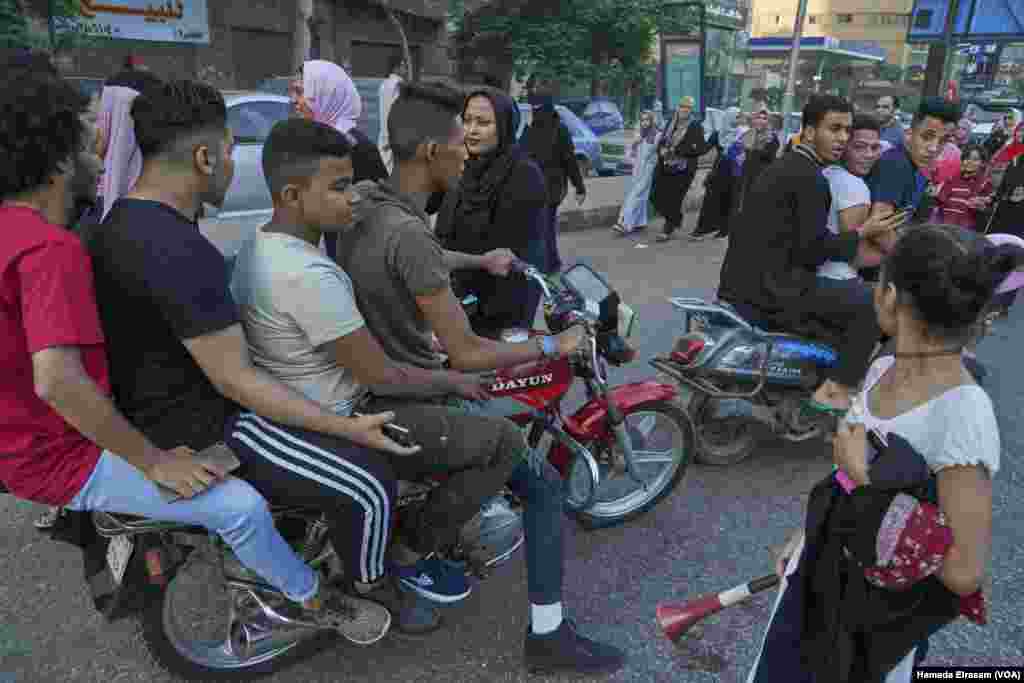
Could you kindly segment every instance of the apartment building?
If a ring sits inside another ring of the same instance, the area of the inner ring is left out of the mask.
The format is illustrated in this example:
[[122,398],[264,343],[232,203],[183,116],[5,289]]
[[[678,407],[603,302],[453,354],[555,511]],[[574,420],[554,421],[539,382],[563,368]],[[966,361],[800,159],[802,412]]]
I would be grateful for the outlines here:
[[[889,63],[904,68],[922,60],[926,50],[917,56],[906,42],[912,0],[808,0],[807,14],[803,31],[807,37],[831,37],[846,41],[870,41],[878,44],[886,50]],[[797,0],[752,0],[753,10],[752,32],[754,37],[792,36],[797,6]]]
[[[154,13],[154,20],[146,19],[147,26],[174,26],[174,14],[161,16],[162,3],[151,4],[142,0],[119,0],[114,3],[94,3],[96,19],[89,24],[102,30],[96,35],[112,39],[74,48],[64,55],[62,69],[70,76],[105,78],[115,72],[128,54],[138,56],[155,72],[167,78],[191,78],[201,74],[208,81],[227,88],[252,88],[265,79],[290,72],[297,12],[295,0],[182,0],[176,3],[206,37],[200,41],[179,40],[169,28],[164,39],[124,39],[128,20],[125,15]],[[388,60],[401,51],[400,37],[379,3],[368,0],[314,0],[313,55],[347,65],[355,77],[386,77]],[[400,15],[417,71],[425,78],[450,78],[454,72],[454,64],[448,53],[447,0],[390,0],[390,6]],[[22,0],[27,15],[45,35],[48,0]]]

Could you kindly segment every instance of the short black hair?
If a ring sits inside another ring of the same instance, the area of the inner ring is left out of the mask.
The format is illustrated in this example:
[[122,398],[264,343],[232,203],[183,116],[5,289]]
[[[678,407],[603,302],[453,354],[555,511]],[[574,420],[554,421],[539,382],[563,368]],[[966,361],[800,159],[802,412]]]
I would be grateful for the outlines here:
[[923,99],[913,119],[913,127],[916,128],[929,118],[935,118],[947,123],[958,123],[961,117],[960,109],[957,105],[939,97],[931,97]]
[[0,76],[0,175],[0,197],[7,198],[40,188],[61,171],[61,165],[75,159],[82,149],[85,137],[85,127],[81,116],[88,111],[89,100],[75,87],[67,81],[44,70],[14,70]]
[[220,92],[211,86],[193,81],[182,80],[169,82],[143,92],[134,100],[131,111],[138,145],[144,158],[165,155],[191,141],[196,135],[213,132],[222,134],[227,124],[227,114],[225,102]]
[[486,86],[498,89],[503,89],[503,85],[501,80],[493,74],[486,74],[483,79],[483,82]]
[[299,182],[304,185],[318,171],[320,160],[326,157],[344,158],[351,156],[353,145],[344,134],[330,126],[300,118],[292,118],[280,121],[273,127],[264,144],[262,155],[262,167],[269,190],[274,197],[289,183]]
[[401,55],[393,55],[388,62],[388,74],[396,73],[399,68],[405,63],[405,58]]
[[961,151],[961,159],[967,159],[972,153],[977,152],[979,155],[983,163],[989,160],[988,154],[985,148],[981,145],[973,143],[965,144]]
[[935,336],[947,338],[962,343],[968,341],[999,284],[1018,264],[1018,258],[1013,249],[997,247],[975,232],[948,225],[923,225],[909,230],[901,237],[886,260],[883,270],[883,283],[894,285],[899,295],[911,304],[917,316]]
[[129,70],[123,70],[112,76],[105,81],[104,86],[108,86],[127,87],[141,93],[154,89],[159,89],[164,83],[161,79],[149,72],[131,69]]
[[828,113],[852,113],[852,106],[848,100],[842,97],[834,95],[819,95],[812,95],[803,110],[802,117],[803,128],[820,126]]
[[387,122],[390,145],[397,161],[407,161],[414,158],[420,145],[429,141],[444,142],[450,137],[464,106],[465,98],[458,90],[442,83],[426,84],[401,84],[399,96],[392,107]]
[[851,133],[860,130],[867,130],[881,133],[881,124],[877,118],[868,114],[858,114],[854,116],[851,131]]

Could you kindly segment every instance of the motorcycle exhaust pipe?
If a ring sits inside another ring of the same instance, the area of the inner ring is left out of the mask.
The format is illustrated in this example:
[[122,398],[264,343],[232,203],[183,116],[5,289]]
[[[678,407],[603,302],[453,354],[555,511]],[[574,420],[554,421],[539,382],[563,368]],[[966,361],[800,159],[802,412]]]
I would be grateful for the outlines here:
[[248,590],[237,598],[235,614],[229,630],[229,639],[232,652],[241,659],[246,661],[276,652],[280,653],[318,634],[319,629],[312,626],[291,621],[279,615],[263,600],[252,591]]

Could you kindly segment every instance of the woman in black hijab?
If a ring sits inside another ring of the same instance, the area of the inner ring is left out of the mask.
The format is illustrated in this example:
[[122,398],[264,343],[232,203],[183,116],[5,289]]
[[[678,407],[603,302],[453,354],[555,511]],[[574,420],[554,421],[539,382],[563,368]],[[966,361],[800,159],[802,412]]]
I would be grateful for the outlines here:
[[567,194],[569,181],[574,184],[578,204],[582,205],[586,195],[586,189],[575,151],[570,131],[562,121],[550,97],[546,97],[534,109],[532,122],[521,140],[521,146],[539,166],[544,174],[548,193],[544,227],[546,248],[545,261],[541,270],[546,273],[556,273],[561,270],[562,264],[557,245],[558,220],[557,211]]
[[[514,114],[518,106],[507,94],[491,88],[482,88],[468,95],[463,113],[469,157],[460,184],[446,196],[438,216],[436,235],[446,249],[472,254],[483,254],[496,248],[508,248],[520,258],[539,269],[544,269],[547,252],[544,237],[544,213],[547,202],[547,190],[544,176],[540,169],[515,142]],[[479,298],[479,309],[472,321],[474,330],[482,336],[497,337],[504,328],[531,328],[540,296],[538,288],[520,276],[501,278],[482,272],[460,272],[453,273],[456,289],[460,294],[473,293]]]

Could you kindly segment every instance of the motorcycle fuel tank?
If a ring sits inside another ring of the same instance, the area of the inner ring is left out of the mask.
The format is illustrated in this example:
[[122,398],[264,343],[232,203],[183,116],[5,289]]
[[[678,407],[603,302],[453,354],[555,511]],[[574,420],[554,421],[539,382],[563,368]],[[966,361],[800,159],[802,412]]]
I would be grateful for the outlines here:
[[768,383],[801,386],[816,384],[821,369],[834,366],[838,358],[836,351],[827,344],[786,335],[762,335],[755,332],[744,332],[728,338],[724,345],[716,349],[707,366],[709,372],[737,379],[756,380],[759,376],[762,363],[770,342],[772,349],[766,367]]

